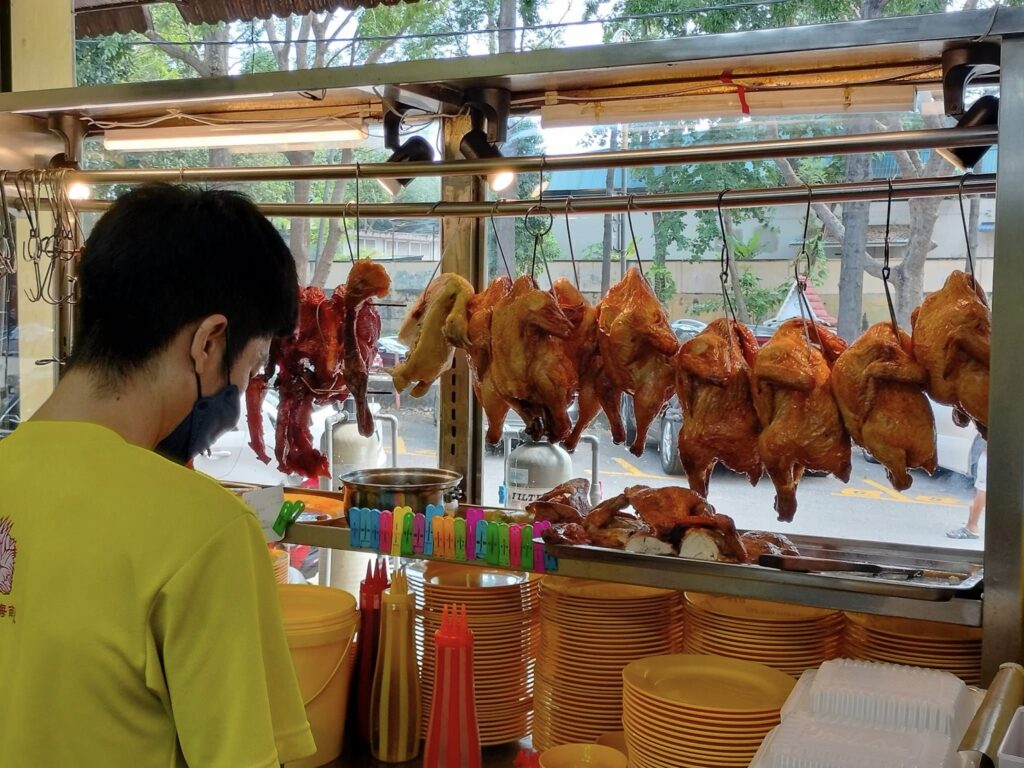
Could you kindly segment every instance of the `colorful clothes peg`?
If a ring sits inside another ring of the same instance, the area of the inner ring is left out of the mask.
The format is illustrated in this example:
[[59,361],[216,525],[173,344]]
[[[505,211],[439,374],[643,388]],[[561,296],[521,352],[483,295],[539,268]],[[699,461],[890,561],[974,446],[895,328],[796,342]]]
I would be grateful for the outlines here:
[[379,516],[379,542],[378,551],[382,554],[386,555],[391,554],[392,547],[393,525],[393,513],[390,511],[382,511]]
[[410,507],[405,507],[402,517],[403,519],[400,551],[402,556],[412,556],[414,553],[414,516]]
[[465,519],[461,518],[455,518],[453,523],[454,529],[454,559],[461,562],[465,562],[467,558],[467,524]]
[[466,559],[471,561],[477,558],[476,550],[476,532],[478,523],[483,519],[483,510],[478,508],[469,508],[466,512]]
[[413,523],[413,543],[414,553],[419,554],[424,552],[426,534],[425,525],[425,515],[422,513],[415,513]]
[[374,509],[368,510],[367,519],[369,523],[369,528],[368,537],[369,543],[366,547],[378,551],[380,547],[381,528],[380,521],[381,514],[380,510]]
[[509,558],[511,567],[519,567],[521,562],[522,550],[522,536],[523,526],[516,524],[509,526]]

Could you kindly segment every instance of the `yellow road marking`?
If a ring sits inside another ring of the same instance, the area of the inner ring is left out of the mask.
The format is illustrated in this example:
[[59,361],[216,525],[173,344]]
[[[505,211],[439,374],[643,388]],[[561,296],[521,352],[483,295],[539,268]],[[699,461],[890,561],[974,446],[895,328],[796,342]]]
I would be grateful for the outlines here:
[[[399,435],[396,438],[396,442],[397,450],[399,454],[407,454],[407,450],[405,442],[403,437]],[[387,448],[384,449],[387,450]]]
[[955,497],[936,496],[921,494],[912,497],[865,477],[863,482],[871,488],[848,487],[831,494],[835,496],[876,501],[888,501],[902,503],[954,507],[964,507],[968,505]]
[[[619,457],[613,457],[613,460],[618,464],[626,471],[624,476],[629,476],[656,479],[664,479],[663,475],[654,475],[646,473],[627,460]],[[602,474],[622,474],[618,473],[606,472]]]

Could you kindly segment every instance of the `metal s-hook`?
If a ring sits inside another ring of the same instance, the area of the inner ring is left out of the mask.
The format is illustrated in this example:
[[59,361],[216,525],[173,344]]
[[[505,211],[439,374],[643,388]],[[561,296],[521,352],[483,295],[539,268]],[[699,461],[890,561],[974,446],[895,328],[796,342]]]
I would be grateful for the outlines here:
[[355,216],[356,236],[355,257],[357,261],[361,258],[360,247],[360,191],[360,165],[357,161],[355,164]]
[[[534,244],[531,262],[530,276],[535,278],[535,272],[538,249],[543,255],[542,240],[551,230],[553,226],[553,214],[539,203],[529,208],[524,218],[524,230],[534,238]],[[531,217],[540,211],[547,213],[548,219],[546,223],[540,229],[531,229],[530,225]],[[545,260],[545,267],[548,268],[548,274],[550,280],[550,271]]]
[[899,342],[899,326],[891,293],[890,278],[891,274],[890,259],[890,235],[892,206],[894,190],[892,178],[887,179],[888,187],[885,231],[884,236],[882,278],[893,332]]
[[350,261],[353,265],[356,261],[356,257],[353,249],[347,224],[348,212],[351,202],[346,202],[344,207],[343,214],[341,218],[342,226],[347,248],[350,257]]
[[567,240],[570,258],[573,270],[575,282],[577,290],[580,290],[580,285],[578,269],[573,247],[569,215],[572,199],[571,194],[566,197],[564,214],[566,229]]
[[[809,230],[809,224],[813,201],[813,190],[810,185],[805,184],[807,191],[807,200],[805,212],[805,219],[801,246],[794,261],[794,276],[799,308],[804,325],[804,335],[809,350],[812,345],[808,325],[813,327],[819,347],[824,350],[819,328],[814,318],[809,302],[806,297],[807,284],[812,267],[810,255],[807,249],[807,242]],[[802,260],[806,262],[806,272],[801,275],[800,268]]]
[[723,312],[727,321],[731,316],[732,322],[737,322],[737,318],[732,300],[729,294],[730,269],[731,257],[728,241],[728,236],[725,223],[724,204],[725,195],[732,190],[725,188],[718,194],[717,211],[722,241],[722,247],[720,253],[720,280],[723,302]]
[[966,255],[966,265],[971,278],[972,288],[975,284],[975,272],[973,255],[971,247],[970,236],[967,216],[964,205],[964,185],[968,176],[973,174],[971,170],[967,170],[961,176],[958,186],[958,196],[959,206],[965,239]]
[[496,200],[492,208],[491,215],[489,219],[497,248],[507,273],[510,278],[514,277],[511,270],[497,231],[494,219],[500,200]]
[[637,262],[638,268],[641,276],[645,278],[642,260],[640,256],[637,241],[635,234],[632,217],[632,211],[634,204],[635,195],[631,193],[627,198],[626,214],[632,243],[634,250],[634,256]]

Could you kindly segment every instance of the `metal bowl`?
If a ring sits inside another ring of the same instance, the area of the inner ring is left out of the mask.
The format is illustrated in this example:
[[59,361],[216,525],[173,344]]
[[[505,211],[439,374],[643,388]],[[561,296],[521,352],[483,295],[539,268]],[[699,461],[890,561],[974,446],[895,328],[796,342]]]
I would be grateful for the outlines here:
[[423,512],[428,504],[442,505],[448,508],[455,508],[462,495],[460,484],[463,479],[461,474],[449,470],[429,468],[378,468],[352,471],[340,477],[343,488],[343,507],[346,512],[353,507],[386,510],[392,510],[398,506],[409,506],[415,512]]

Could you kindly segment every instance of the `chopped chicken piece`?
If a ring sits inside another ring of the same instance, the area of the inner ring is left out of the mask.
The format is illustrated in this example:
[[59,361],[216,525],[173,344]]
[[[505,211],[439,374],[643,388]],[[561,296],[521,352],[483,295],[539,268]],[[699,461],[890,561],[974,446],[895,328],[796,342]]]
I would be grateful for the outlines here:
[[711,561],[729,561],[734,559],[725,554],[726,546],[724,537],[719,531],[700,528],[692,528],[686,531],[680,544],[679,553],[680,557]]
[[[548,515],[555,514],[569,516],[567,522],[582,518],[590,509],[589,495],[590,489],[590,481],[585,478],[575,478],[560,484],[534,501],[527,505],[526,511],[534,515],[536,519],[552,519],[548,517],[538,517],[538,511],[544,510],[543,514]],[[560,508],[567,508],[575,513],[575,518],[571,517],[568,512],[561,512]]]
[[908,468],[923,468],[931,475],[937,469],[936,438],[933,412],[923,389],[927,379],[927,372],[913,358],[911,336],[900,329],[898,337],[890,322],[882,322],[872,326],[851,346],[840,355],[832,370],[832,387],[846,427],[854,440],[885,466],[888,477],[895,490],[904,491],[912,485]]
[[756,531],[749,531],[739,536],[747,554],[748,561],[756,564],[761,554],[796,556],[800,556],[799,549],[784,535],[770,532]]
[[971,276],[961,271],[953,271],[947,279],[942,289],[929,295],[912,314],[912,337],[914,358],[927,372],[927,391],[933,400],[953,407],[953,420],[959,426],[964,426],[973,418],[983,438],[987,435],[991,330],[991,313],[983,291]]
[[582,545],[590,544],[591,542],[584,527],[577,523],[561,523],[553,525],[543,531],[542,536],[546,543],[555,544]]
[[677,554],[676,549],[668,542],[663,541],[659,539],[651,533],[645,533],[639,532],[630,536],[625,546],[625,551],[639,554],[662,555],[670,556]]

